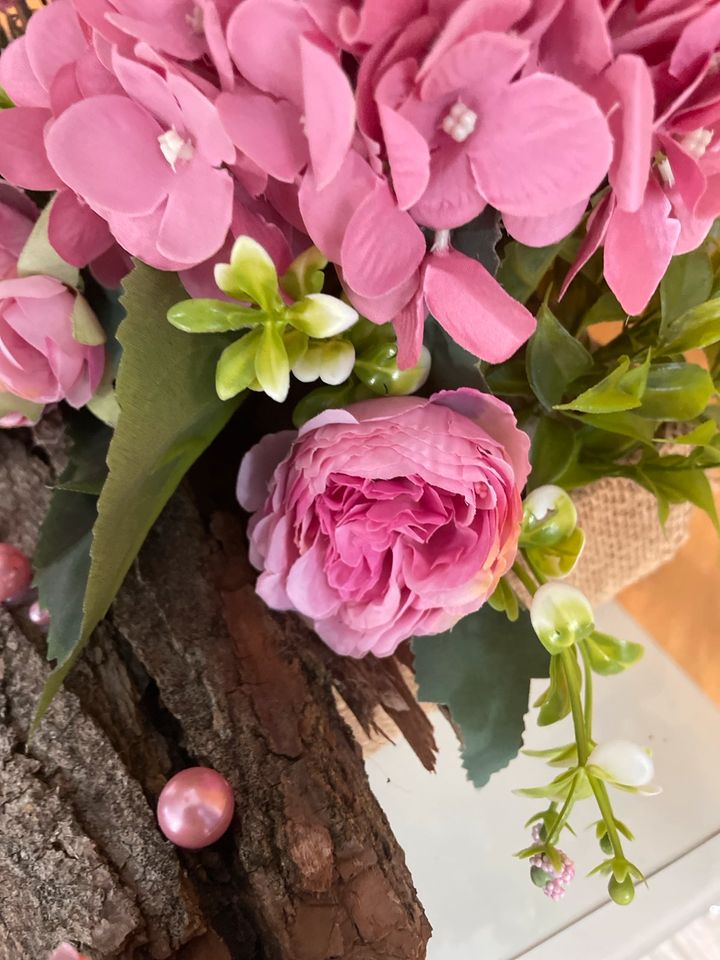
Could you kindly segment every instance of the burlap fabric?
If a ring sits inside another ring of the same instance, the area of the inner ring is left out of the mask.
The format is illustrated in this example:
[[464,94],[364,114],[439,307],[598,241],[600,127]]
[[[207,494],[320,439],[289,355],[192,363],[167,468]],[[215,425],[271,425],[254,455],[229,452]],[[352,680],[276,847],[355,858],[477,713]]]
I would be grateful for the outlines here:
[[[624,478],[605,478],[573,492],[572,496],[578,510],[579,523],[586,536],[586,545],[579,562],[567,581],[581,589],[595,605],[611,599],[623,589],[650,573],[671,559],[688,538],[691,504],[673,505],[664,528],[659,522],[657,502],[654,496],[632,481]],[[371,753],[389,740],[397,741],[401,736],[394,723],[381,711],[373,718],[378,731],[371,737],[362,731],[340,699],[340,708],[365,753]],[[526,603],[529,599],[519,582],[512,578],[518,593]],[[408,685],[414,686],[413,674],[402,667]],[[434,704],[422,705],[429,712],[437,709]]]

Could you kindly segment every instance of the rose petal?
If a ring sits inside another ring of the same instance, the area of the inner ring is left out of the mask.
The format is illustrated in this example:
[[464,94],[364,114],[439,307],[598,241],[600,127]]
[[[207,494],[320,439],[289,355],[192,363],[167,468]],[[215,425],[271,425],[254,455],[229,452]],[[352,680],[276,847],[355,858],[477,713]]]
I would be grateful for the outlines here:
[[236,489],[236,495],[241,507],[248,512],[254,512],[260,509],[267,499],[273,474],[278,465],[287,455],[297,435],[297,431],[282,431],[278,433],[264,435],[262,439],[246,453],[241,462]]

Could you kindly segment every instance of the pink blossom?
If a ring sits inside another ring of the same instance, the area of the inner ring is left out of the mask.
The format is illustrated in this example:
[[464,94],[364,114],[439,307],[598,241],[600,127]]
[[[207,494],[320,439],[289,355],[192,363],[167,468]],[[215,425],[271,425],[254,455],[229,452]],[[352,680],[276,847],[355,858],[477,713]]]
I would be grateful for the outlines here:
[[15,276],[18,258],[30,234],[37,215],[37,209],[30,199],[20,191],[5,183],[0,183],[0,280]]
[[46,135],[47,156],[62,180],[108,223],[113,234],[127,251],[162,269],[180,269],[197,263],[219,250],[230,226],[233,189],[232,176],[220,166],[233,161],[235,152],[211,102],[185,78],[168,70],[164,76],[150,67],[114,53],[113,66],[126,95],[110,94],[86,98],[70,106],[51,124]]
[[338,653],[359,657],[369,653],[387,657],[407,638],[446,631],[464,615],[481,607],[512,563],[516,552],[522,511],[520,495],[528,474],[528,437],[518,429],[511,409],[499,400],[471,389],[440,392],[428,400],[413,397],[378,399],[318,415],[299,431],[268,435],[245,456],[240,469],[237,494],[242,507],[254,513],[249,526],[252,563],[261,571],[256,590],[273,609],[295,610],[308,620],[321,638]]
[[38,276],[0,280],[0,391],[37,404],[46,404],[65,399],[73,407],[81,407],[91,398],[102,377],[105,359],[103,345],[90,346],[79,342],[74,336],[74,320],[79,320],[84,326],[95,321],[86,302],[53,277]]
[[613,150],[607,124],[595,100],[572,83],[554,75],[527,69],[533,49],[532,41],[518,32],[528,3],[466,2],[452,6],[450,17],[438,13],[422,17],[379,50],[367,53],[358,75],[358,120],[365,136],[378,142],[390,168],[394,190],[401,209],[409,209],[417,221],[435,229],[454,228],[471,220],[488,204],[513,217],[547,217],[586,203],[606,173]]
[[48,960],[90,960],[85,954],[80,954],[78,950],[70,944],[66,942],[62,942],[50,955]]
[[633,316],[644,311],[673,257],[691,250],[703,242],[720,209],[720,95],[714,58],[720,41],[720,9],[716,4],[700,3],[650,3],[639,9],[636,4],[622,3],[610,6],[607,30],[615,59],[596,78],[587,80],[608,115],[616,146],[609,173],[610,191],[604,194],[589,220],[587,236],[565,286],[600,245],[604,246],[604,277],[627,312]]
[[350,83],[339,62],[339,54],[319,32],[315,23],[297,0],[244,0],[229,19],[227,41],[232,58],[243,79],[237,83],[234,92],[221,94],[216,103],[226,128],[237,147],[267,173],[281,181],[292,182],[309,161],[321,188],[335,177],[351,144],[355,126],[355,99]]

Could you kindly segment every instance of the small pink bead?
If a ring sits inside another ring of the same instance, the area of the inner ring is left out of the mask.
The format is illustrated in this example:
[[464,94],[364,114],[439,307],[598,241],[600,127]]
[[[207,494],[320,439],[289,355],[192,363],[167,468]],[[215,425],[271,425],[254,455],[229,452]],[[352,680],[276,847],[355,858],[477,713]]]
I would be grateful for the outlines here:
[[163,789],[158,800],[157,817],[161,831],[175,845],[188,849],[200,849],[217,841],[226,831],[231,823],[234,811],[234,798],[232,789],[226,779],[214,770],[206,767],[193,767],[182,771],[171,778]]
[[52,952],[48,960],[88,960],[83,956],[72,945],[66,942],[63,942]]
[[41,607],[38,601],[34,601],[29,608],[28,616],[32,622],[39,626],[47,626],[50,621],[50,613],[45,608]]
[[6,543],[0,543],[0,602],[10,602],[21,598],[29,588],[32,580],[32,569],[28,558],[18,548]]

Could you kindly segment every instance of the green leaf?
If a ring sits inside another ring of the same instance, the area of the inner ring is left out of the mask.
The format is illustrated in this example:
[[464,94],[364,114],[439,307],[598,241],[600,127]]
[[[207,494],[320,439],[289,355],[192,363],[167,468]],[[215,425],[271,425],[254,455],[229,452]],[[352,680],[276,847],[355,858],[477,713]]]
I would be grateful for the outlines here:
[[690,502],[707,513],[720,534],[720,525],[711,486],[706,473],[701,468],[674,469],[663,463],[667,458],[659,458],[655,465],[643,464],[637,468],[637,480],[658,497],[662,521],[667,515],[666,503],[675,503]]
[[[705,303],[711,295],[714,278],[712,263],[706,249],[702,247],[689,253],[675,257],[671,261],[660,285],[661,319],[659,334],[661,341],[678,335],[670,333],[676,321],[698,306]],[[678,332],[684,328],[684,323],[674,329]],[[716,311],[720,305],[716,304]]]
[[497,276],[498,280],[508,293],[524,304],[537,289],[541,281],[552,265],[561,247],[560,243],[539,248],[529,247],[513,241],[506,246],[501,264]]
[[50,213],[56,198],[53,198],[44,208],[35,224],[31,233],[18,259],[17,270],[19,276],[27,276],[37,274],[50,276],[71,287],[77,288],[80,282],[80,274],[78,269],[66,263],[57,253],[50,243],[48,235],[48,228]]
[[280,284],[285,292],[295,301],[300,300],[309,294],[321,292],[325,281],[324,269],[327,265],[328,261],[315,246],[311,246],[298,256],[291,264],[286,272],[280,279]]
[[491,206],[486,206],[482,213],[468,223],[453,230],[452,237],[453,249],[460,251],[467,256],[480,262],[494,277],[497,273],[500,263],[496,250],[497,245],[502,236],[498,213]]
[[6,392],[0,392],[0,418],[10,414],[20,414],[33,423],[37,422],[40,418],[44,409],[45,404],[38,404],[28,401]]
[[47,657],[61,662],[70,656],[81,635],[83,612],[83,600],[90,567],[90,549],[93,528],[97,515],[97,496],[107,473],[105,461],[111,431],[88,414],[82,412],[68,414],[66,428],[73,440],[67,467],[52,495],[49,509],[43,521],[34,557],[35,579],[41,606],[50,612]]
[[262,311],[219,300],[198,298],[186,300],[174,305],[168,312],[167,319],[176,328],[187,333],[213,333],[234,331],[252,327],[264,319],[265,315]]
[[585,391],[568,403],[555,405],[555,409],[574,411],[593,414],[619,413],[640,407],[647,380],[650,363],[650,354],[641,366],[632,368],[629,357],[622,357],[614,370],[599,382]]
[[607,676],[619,673],[638,661],[644,655],[644,649],[642,645],[596,631],[590,637],[581,642],[585,647],[592,670],[601,675]]
[[527,613],[523,610],[514,624],[485,604],[479,611],[464,618],[450,631],[440,636],[415,638],[413,642],[416,675],[419,685],[418,700],[446,704],[461,732],[463,763],[470,779],[478,788],[487,782],[491,774],[505,766],[521,749],[525,715],[527,711],[530,678],[547,675],[549,657],[535,636]]
[[217,264],[214,273],[217,286],[225,293],[237,299],[254,302],[269,313],[282,308],[283,303],[278,290],[278,276],[273,260],[265,249],[255,240],[248,236],[240,236],[235,240],[231,253],[229,264]]
[[697,348],[707,348],[720,341],[720,298],[714,298],[687,311],[667,326],[661,337],[658,349],[667,354],[683,353],[689,350]]
[[7,93],[4,88],[0,87],[0,110],[13,108],[15,105],[12,100]]
[[89,304],[82,295],[76,294],[72,315],[72,334],[74,339],[81,344],[93,346],[104,345],[107,338],[103,328]]
[[479,359],[455,342],[433,316],[429,316],[425,322],[424,341],[432,357],[432,363],[428,386],[429,390],[456,389],[466,386],[474,387],[482,392],[489,392],[488,386],[482,373]]
[[656,364],[651,367],[648,376],[646,389],[641,404],[637,409],[637,414],[648,419],[678,421],[691,420],[703,413],[715,391],[712,379],[706,370],[695,364],[680,361],[671,363]]
[[519,603],[518,598],[507,578],[503,577],[499,582],[495,590],[487,602],[488,602],[494,611],[504,613],[510,621],[515,622],[519,616]]
[[538,422],[532,438],[531,455],[532,471],[527,485],[530,490],[546,484],[554,483],[569,467],[577,458],[580,445],[580,433],[566,420],[543,416]]
[[570,696],[561,656],[556,655],[551,657],[549,673],[550,679],[550,685],[536,701],[534,707],[540,707],[538,718],[538,726],[547,726],[559,721],[569,714],[571,710]]
[[546,409],[552,409],[561,401],[569,385],[578,378],[588,373],[593,368],[593,359],[588,350],[566,330],[547,306],[543,304],[538,313],[536,330],[528,344],[526,357],[528,378],[533,390],[540,401]]
[[290,369],[287,351],[280,331],[274,323],[269,323],[264,326],[255,357],[255,373],[261,387],[267,395],[277,402],[284,402],[289,392],[290,376]]
[[215,377],[217,396],[223,400],[228,400],[236,396],[249,387],[255,379],[255,365],[257,351],[265,328],[259,325],[249,333],[229,344],[223,351],[218,362]]
[[581,321],[580,328],[582,330],[594,324],[612,321],[626,321],[628,316],[611,290],[605,290],[602,294],[584,314]]
[[68,459],[67,467],[58,481],[56,489],[99,496],[107,475],[106,457],[112,433],[110,428],[85,412],[68,410],[65,414],[66,429],[73,443]]
[[590,436],[582,438],[582,448],[591,447],[595,449],[599,441],[596,432],[603,432],[632,439],[647,444],[652,441],[657,427],[652,421],[640,417],[637,413],[629,412],[621,412],[619,413],[597,414],[587,414],[577,416],[577,420],[586,426],[594,428],[593,432]]
[[340,299],[326,294],[316,293],[310,294],[287,309],[285,315],[290,324],[307,335],[317,338],[328,338],[343,333],[353,326],[358,319],[358,314],[356,310]]
[[121,413],[108,453],[109,473],[98,502],[98,515],[93,532],[90,570],[83,603],[82,626],[78,636],[61,635],[57,641],[65,652],[49,678],[36,711],[35,727],[98,623],[106,614],[148,532],[188,469],[226,424],[240,402],[221,403],[214,390],[214,370],[227,340],[221,336],[197,339],[187,336],[164,321],[168,310],[184,294],[176,275],[137,264],[125,281],[124,303],[127,315],[118,334],[124,351],[116,384]]

